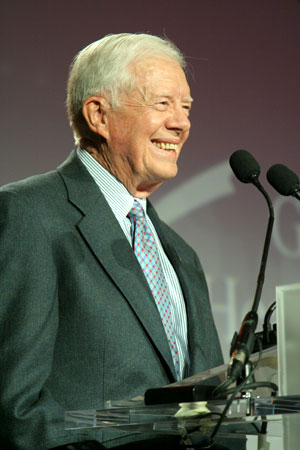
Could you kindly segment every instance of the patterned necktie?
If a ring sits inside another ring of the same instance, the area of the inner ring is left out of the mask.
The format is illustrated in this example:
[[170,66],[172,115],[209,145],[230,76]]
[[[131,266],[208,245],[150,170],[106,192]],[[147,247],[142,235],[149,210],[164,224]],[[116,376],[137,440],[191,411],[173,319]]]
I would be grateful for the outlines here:
[[147,224],[143,209],[139,202],[134,199],[134,204],[128,215],[131,222],[131,232],[134,252],[140,264],[148,283],[152,293],[162,321],[168,339],[177,378],[180,378],[178,351],[174,335],[174,331],[173,322],[171,314],[169,289],[164,275],[159,257],[158,250],[153,236]]

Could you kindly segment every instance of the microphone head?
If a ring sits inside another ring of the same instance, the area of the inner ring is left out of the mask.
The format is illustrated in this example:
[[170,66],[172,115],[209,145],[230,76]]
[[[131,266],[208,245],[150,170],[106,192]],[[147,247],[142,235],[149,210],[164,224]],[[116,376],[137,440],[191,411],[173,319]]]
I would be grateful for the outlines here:
[[285,166],[281,164],[275,164],[268,170],[267,174],[267,178],[269,182],[275,190],[282,195],[288,196],[293,195],[299,190],[299,179],[297,175],[291,170]]
[[230,165],[234,173],[239,180],[244,183],[253,183],[258,177],[260,173],[260,167],[258,163],[255,159],[250,153],[245,150],[240,149],[236,151],[231,155],[230,160]]

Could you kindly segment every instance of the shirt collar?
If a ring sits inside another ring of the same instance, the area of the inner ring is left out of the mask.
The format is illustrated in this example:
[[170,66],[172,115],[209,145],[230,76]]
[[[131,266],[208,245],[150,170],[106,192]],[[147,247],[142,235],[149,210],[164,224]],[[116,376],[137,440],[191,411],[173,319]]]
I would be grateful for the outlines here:
[[[123,220],[131,209],[135,199],[121,182],[97,161],[84,149],[77,149],[77,154],[81,162],[83,163],[103,194],[118,221]],[[147,202],[145,198],[143,199],[135,198],[142,206],[146,215],[147,209]]]

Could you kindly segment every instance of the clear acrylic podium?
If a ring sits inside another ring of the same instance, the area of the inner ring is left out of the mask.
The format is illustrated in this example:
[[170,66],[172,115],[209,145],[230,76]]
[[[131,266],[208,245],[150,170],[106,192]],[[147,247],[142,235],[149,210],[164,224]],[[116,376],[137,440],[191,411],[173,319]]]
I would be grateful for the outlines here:
[[[282,438],[282,450],[298,450],[300,446],[300,313],[300,284],[289,286],[284,286],[277,288],[277,313],[278,345],[264,351],[259,365],[255,373],[255,381],[268,381],[279,385],[279,392],[276,396],[272,396],[267,388],[260,388],[253,391],[248,391],[246,385],[242,395],[234,400],[217,436],[239,437],[243,435],[259,435],[262,424],[267,422],[267,436],[275,436]],[[67,430],[76,429],[107,428],[134,432],[172,435],[176,434],[186,438],[189,432],[198,433],[205,436],[209,436],[217,422],[226,404],[226,400],[217,400],[199,401],[196,396],[194,401],[176,402],[173,398],[172,403],[158,404],[145,404],[144,395],[127,401],[108,401],[104,409],[97,409],[81,411],[66,411],[65,416],[65,426]],[[227,365],[223,365],[173,384],[168,389],[206,384],[210,379],[217,380],[221,383],[226,377]],[[258,357],[258,354],[254,354],[250,357],[254,364]]]

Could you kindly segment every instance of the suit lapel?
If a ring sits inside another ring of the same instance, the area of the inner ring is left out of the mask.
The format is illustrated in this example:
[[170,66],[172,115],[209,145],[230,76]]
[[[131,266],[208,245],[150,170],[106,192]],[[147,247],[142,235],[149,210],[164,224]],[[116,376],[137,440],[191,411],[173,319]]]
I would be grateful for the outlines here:
[[174,369],[167,339],[157,308],[147,282],[132,249],[106,200],[91,176],[79,160],[73,153],[63,165],[59,167],[58,171],[63,179],[68,193],[69,201],[82,212],[82,218],[76,225],[86,243],[108,275],[116,285],[139,319],[157,349],[165,360],[174,376]]

